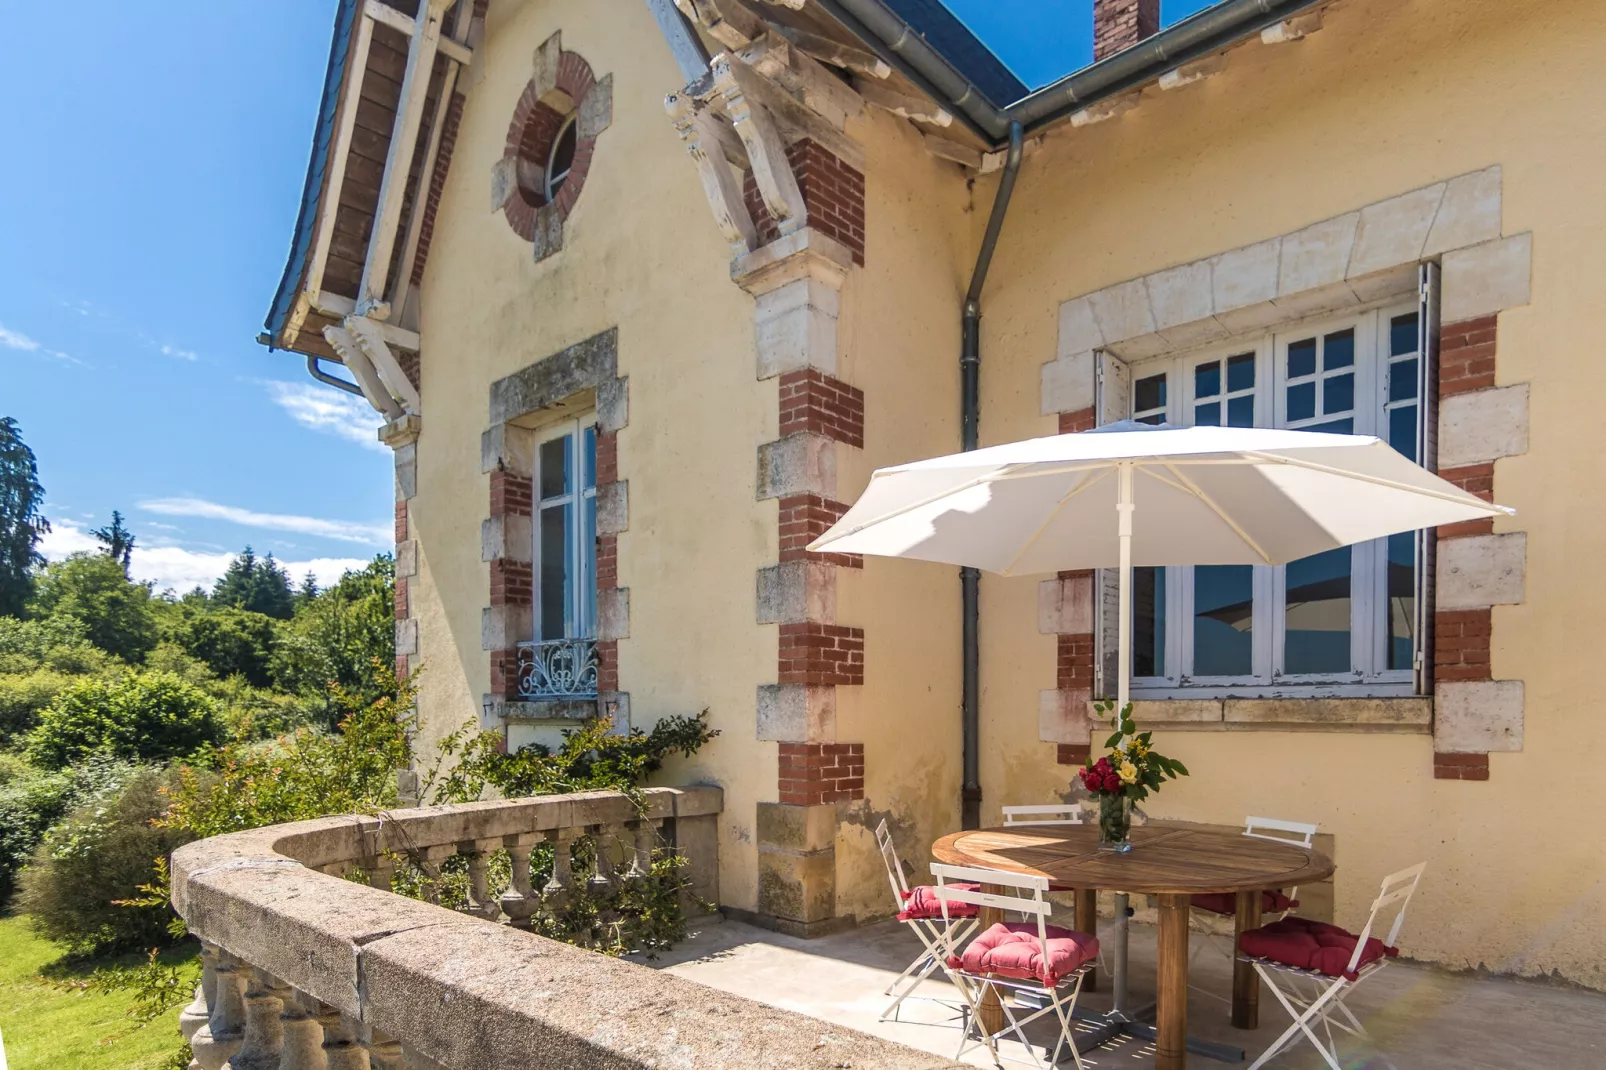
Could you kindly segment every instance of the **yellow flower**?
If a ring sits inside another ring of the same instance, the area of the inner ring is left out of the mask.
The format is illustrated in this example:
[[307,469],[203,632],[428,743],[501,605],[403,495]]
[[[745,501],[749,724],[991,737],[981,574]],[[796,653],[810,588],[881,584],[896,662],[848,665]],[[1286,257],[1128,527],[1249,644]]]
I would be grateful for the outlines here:
[[1130,761],[1122,761],[1118,769],[1118,775],[1122,782],[1126,784],[1134,784],[1138,775],[1137,767]]

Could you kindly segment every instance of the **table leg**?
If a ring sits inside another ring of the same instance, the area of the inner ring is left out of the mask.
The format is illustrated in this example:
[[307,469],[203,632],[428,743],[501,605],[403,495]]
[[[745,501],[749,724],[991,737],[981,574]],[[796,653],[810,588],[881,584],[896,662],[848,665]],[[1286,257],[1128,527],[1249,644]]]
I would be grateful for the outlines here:
[[1165,894],[1158,896],[1159,926],[1157,964],[1156,1070],[1184,1070],[1187,1062],[1187,1002],[1189,915],[1190,895]]
[[[1002,1031],[1006,1022],[1003,1010],[996,988],[989,986],[983,990],[977,1011],[977,1021],[984,1033],[992,1035]],[[978,935],[986,931],[993,925],[1004,921],[1004,912],[997,908],[982,906],[978,912]],[[980,889],[986,893],[998,895],[1007,894],[1008,890],[1000,886],[983,884]]]
[[1231,1020],[1234,1027],[1251,1030],[1258,1028],[1258,1004],[1259,990],[1258,977],[1251,964],[1237,956],[1238,939],[1245,931],[1260,927],[1261,921],[1262,893],[1258,890],[1237,892],[1234,940],[1233,990]]
[[[1096,936],[1098,931],[1097,904],[1097,889],[1076,889],[1075,894],[1074,927],[1077,931]],[[1082,985],[1082,992],[1097,991],[1097,969],[1087,972]]]

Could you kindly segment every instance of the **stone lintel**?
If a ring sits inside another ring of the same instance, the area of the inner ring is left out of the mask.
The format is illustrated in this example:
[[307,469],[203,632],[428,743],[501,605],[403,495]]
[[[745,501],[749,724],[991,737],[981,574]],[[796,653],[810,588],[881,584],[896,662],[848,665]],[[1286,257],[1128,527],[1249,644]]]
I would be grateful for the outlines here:
[[604,382],[617,378],[618,328],[609,328],[492,383],[489,392],[490,423],[494,427],[507,421],[552,406],[586,390],[597,390]]

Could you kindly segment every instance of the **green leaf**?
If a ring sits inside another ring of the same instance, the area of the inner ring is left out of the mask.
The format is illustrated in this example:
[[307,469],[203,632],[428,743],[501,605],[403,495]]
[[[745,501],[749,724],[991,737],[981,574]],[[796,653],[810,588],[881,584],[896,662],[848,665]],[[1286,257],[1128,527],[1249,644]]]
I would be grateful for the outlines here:
[[1105,749],[1113,748],[1121,741],[1123,733],[1117,731],[1110,736],[1106,741],[1104,745]]

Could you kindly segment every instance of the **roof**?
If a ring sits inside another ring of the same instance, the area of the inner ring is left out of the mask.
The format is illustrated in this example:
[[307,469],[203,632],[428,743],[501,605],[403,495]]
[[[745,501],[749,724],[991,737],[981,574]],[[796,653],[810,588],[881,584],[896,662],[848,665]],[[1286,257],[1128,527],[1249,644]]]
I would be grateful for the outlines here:
[[1004,106],[1024,97],[1031,91],[973,32],[938,0],[883,0],[883,2],[996,105]]

